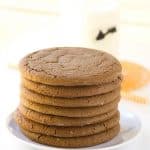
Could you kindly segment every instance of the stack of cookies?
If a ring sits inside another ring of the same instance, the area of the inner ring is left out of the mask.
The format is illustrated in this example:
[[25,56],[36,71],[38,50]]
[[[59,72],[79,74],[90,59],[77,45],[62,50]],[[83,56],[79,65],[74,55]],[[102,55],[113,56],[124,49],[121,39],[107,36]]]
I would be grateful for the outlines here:
[[84,147],[99,144],[110,140],[118,134],[120,129],[119,118],[118,103],[120,99],[120,87],[122,78],[121,71],[121,66],[118,60],[108,53],[91,49],[71,47],[59,47],[57,48],[53,48],[37,51],[28,55],[21,60],[20,65],[21,78],[22,84],[21,83],[20,105],[14,114],[14,118],[21,130],[27,137],[36,142],[48,145],[62,147]]

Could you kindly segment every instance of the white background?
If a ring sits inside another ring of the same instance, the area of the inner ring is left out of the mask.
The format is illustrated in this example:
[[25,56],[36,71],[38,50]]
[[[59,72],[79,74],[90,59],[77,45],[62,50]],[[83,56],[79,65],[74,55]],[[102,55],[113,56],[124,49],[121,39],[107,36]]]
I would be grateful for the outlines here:
[[[57,5],[57,0],[54,1],[50,0],[25,0],[15,0],[0,0],[0,65],[0,106],[0,149],[10,150],[12,149],[16,150],[31,149],[23,145],[18,142],[12,138],[10,134],[7,130],[5,124],[7,116],[13,111],[14,111],[19,102],[19,74],[14,70],[8,67],[9,63],[18,61],[18,50],[24,47],[26,48],[26,52],[23,51],[22,54],[27,52],[33,48],[38,48],[42,47],[46,45],[48,41],[39,42],[42,38],[49,39],[49,35],[45,34],[48,28],[53,28],[53,24],[56,20],[55,17],[58,14],[53,14],[50,10],[53,10],[55,5]],[[128,59],[145,65],[145,66],[150,68],[150,59],[149,61],[150,53],[150,41],[149,43],[150,35],[150,0],[121,0],[121,28],[120,47],[119,51],[120,55],[120,58]],[[121,106],[132,112],[136,113],[141,118],[143,125],[142,133],[138,142],[134,143],[134,146],[137,146],[135,150],[139,150],[143,149],[148,150],[150,146],[150,108],[149,104],[145,105],[131,103],[127,101],[122,100]],[[39,37],[35,34],[38,28],[41,37]],[[22,39],[18,37],[24,37],[24,39],[28,39],[28,43]],[[41,24],[37,24],[35,23],[40,20]],[[30,7],[30,12],[25,10]],[[24,12],[20,14],[20,9],[24,11]],[[31,41],[30,43],[31,39],[35,39],[35,42]],[[131,146],[127,149],[133,149]],[[29,29],[32,27],[32,30]]]

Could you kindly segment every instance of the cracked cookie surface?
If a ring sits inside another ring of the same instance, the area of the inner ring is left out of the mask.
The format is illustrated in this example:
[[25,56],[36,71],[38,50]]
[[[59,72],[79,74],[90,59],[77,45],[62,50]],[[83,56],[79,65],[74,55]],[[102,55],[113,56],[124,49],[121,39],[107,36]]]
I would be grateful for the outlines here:
[[92,96],[86,97],[68,98],[48,96],[41,94],[35,92],[31,90],[26,89],[28,88],[21,87],[21,91],[20,98],[24,98],[36,103],[48,105],[54,106],[67,107],[85,107],[98,106],[102,106],[113,101],[116,98],[120,96],[120,88],[118,88],[108,93]]
[[91,117],[103,114],[109,112],[111,110],[116,108],[117,107],[120,100],[120,97],[117,98],[111,102],[102,106],[85,107],[68,108],[64,107],[53,106],[40,104],[33,102],[24,98],[22,98],[20,103],[26,107],[32,110],[45,114],[55,115],[59,116],[72,117]]
[[77,137],[90,135],[105,131],[113,127],[118,124],[119,124],[119,113],[118,113],[108,120],[107,120],[103,122],[100,121],[100,122],[94,124],[83,126],[78,126],[74,127],[70,126],[69,127],[59,126],[51,126],[45,125],[38,123],[26,118],[18,111],[17,110],[14,114],[14,118],[17,123],[20,127],[29,131],[42,134],[59,137]]
[[30,139],[39,143],[48,145],[52,146],[73,148],[82,147],[93,146],[98,144],[103,143],[110,140],[116,136],[119,132],[120,130],[120,126],[119,124],[114,127],[106,131],[95,134],[89,136],[75,137],[69,137],[67,138],[61,137],[47,136],[49,135],[40,134],[29,131],[22,128],[21,129],[24,134]]
[[81,85],[97,85],[114,81],[115,79],[122,78],[121,73],[121,66],[118,60],[111,55],[102,51],[93,50],[93,49],[74,47],[55,47],[57,48],[53,48],[42,50],[37,51],[32,53],[28,55],[22,59],[19,66],[21,74],[24,78],[37,82],[52,85],[74,86]]
[[83,126],[93,124],[98,122],[102,122],[107,120],[114,116],[114,115],[118,113],[118,112],[117,108],[113,109],[106,113],[101,114],[94,117],[86,117],[82,118],[78,117],[78,118],[71,117],[67,117],[52,115],[43,114],[36,111],[34,111],[28,108],[23,106],[24,105],[20,105],[18,108],[19,111],[24,117],[29,119],[35,122],[37,122],[41,124],[48,125],[53,126],[51,125],[58,126]]
[[[31,81],[24,78],[22,78],[21,81],[23,87],[25,87],[25,88],[40,94],[49,96],[56,97],[72,98],[93,96],[102,94],[106,94],[112,91],[120,88],[121,86],[121,80],[119,79],[110,83],[105,84],[101,85],[97,85],[83,86],[53,86],[44,84]],[[120,93],[120,90],[119,91]]]

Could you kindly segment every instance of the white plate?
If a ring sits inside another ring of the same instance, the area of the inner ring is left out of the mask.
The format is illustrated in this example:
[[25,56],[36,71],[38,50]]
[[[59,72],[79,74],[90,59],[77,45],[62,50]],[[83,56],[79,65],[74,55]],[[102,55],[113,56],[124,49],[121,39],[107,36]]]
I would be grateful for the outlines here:
[[[135,138],[139,133],[141,129],[141,123],[138,117],[131,113],[126,111],[121,111],[120,113],[121,121],[120,119],[121,128],[120,133],[115,138],[110,141],[103,144],[100,144],[96,146],[90,147],[87,149],[97,149],[106,150],[110,150],[118,148],[122,148],[128,144],[131,144]],[[8,118],[7,123],[7,127],[10,132],[13,136],[15,138],[20,141],[20,142],[28,145],[34,148],[40,149],[43,150],[55,150],[59,148],[57,148],[40,144],[37,143],[32,141],[23,135],[19,129],[18,125],[15,122],[12,117],[12,113]],[[82,149],[86,149],[84,148],[79,148]]]

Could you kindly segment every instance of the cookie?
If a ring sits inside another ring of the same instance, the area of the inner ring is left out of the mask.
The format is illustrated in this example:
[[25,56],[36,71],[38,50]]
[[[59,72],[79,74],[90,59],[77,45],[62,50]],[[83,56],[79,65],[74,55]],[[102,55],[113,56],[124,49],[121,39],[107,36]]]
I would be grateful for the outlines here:
[[40,83],[58,86],[67,86],[90,85],[100,85],[106,83],[110,83],[116,79],[121,79],[122,77],[121,73],[122,69],[121,65],[118,60],[111,55],[105,52],[86,48],[72,47],[57,47],[55,48],[51,48],[34,52],[28,55],[21,60],[19,65],[21,76],[32,81],[38,82]]
[[48,114],[60,116],[73,117],[91,117],[102,114],[106,113],[113,109],[115,109],[118,105],[118,103],[120,99],[120,97],[119,97],[117,98],[112,102],[107,104],[106,104],[102,106],[87,107],[75,108],[70,108],[54,106],[46,105],[39,104],[28,100],[24,98],[21,99],[21,104],[30,109],[44,114]]
[[107,120],[111,118],[115,115],[119,113],[116,107],[115,109],[108,111],[110,112],[104,113],[104,114],[93,117],[78,118],[66,117],[51,115],[43,114],[32,110],[27,108],[22,105],[20,105],[18,109],[21,114],[26,118],[28,118],[28,119],[38,123],[52,126],[83,126],[93,124],[98,122],[102,122]]
[[21,92],[20,97],[23,98],[27,99],[36,103],[42,104],[55,106],[68,107],[86,107],[97,106],[101,106],[111,102],[116,98],[120,96],[120,88],[117,89],[110,92],[106,94],[104,94],[93,96],[88,97],[70,98],[66,98],[52,97],[43,95],[27,89],[28,88],[21,87]]
[[72,87],[68,86],[53,86],[39,83],[28,80],[24,78],[22,78],[22,86],[26,87],[26,88],[35,92],[38,93],[49,96],[56,97],[64,97],[68,98],[79,97],[84,97],[89,96],[98,95],[110,92],[119,88],[120,88],[121,84],[121,80],[119,79],[113,81],[109,83],[100,85],[86,86],[76,86]]
[[90,135],[105,131],[113,127],[119,123],[119,114],[118,114],[114,116],[110,119],[106,121],[102,122],[99,122],[95,124],[79,127],[67,127],[53,126],[49,126],[41,124],[38,123],[33,121],[26,118],[18,111],[17,110],[14,114],[14,118],[18,125],[22,128],[29,131],[46,135],[54,136],[59,137],[77,137]]
[[74,148],[85,147],[92,146],[106,142],[110,140],[115,137],[119,133],[120,129],[120,125],[119,124],[114,127],[103,132],[98,133],[93,135],[88,136],[76,137],[65,137],[67,138],[61,137],[57,137],[45,135],[36,133],[26,130],[22,128],[21,129],[22,132],[30,139],[37,142],[38,143],[44,144],[46,145],[59,147]]

